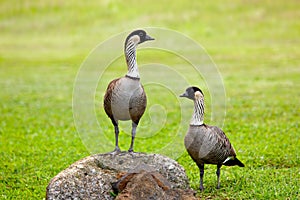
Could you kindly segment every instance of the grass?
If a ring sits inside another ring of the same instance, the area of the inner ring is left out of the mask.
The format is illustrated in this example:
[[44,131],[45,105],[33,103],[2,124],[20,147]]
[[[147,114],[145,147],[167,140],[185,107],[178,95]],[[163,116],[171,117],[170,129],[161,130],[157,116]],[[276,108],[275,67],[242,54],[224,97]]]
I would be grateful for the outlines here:
[[[115,34],[141,27],[160,27],[173,29],[185,34],[204,46],[217,65],[222,75],[226,90],[226,118],[223,129],[237,150],[239,158],[245,163],[246,168],[223,167],[221,173],[221,190],[216,190],[215,166],[206,166],[204,183],[206,190],[197,196],[210,199],[299,199],[299,139],[300,55],[300,20],[300,4],[297,0],[283,1],[233,1],[229,2],[217,1],[212,2],[152,1],[148,3],[141,1],[92,1],[88,3],[81,1],[64,2],[43,0],[39,2],[23,1],[16,3],[1,0],[0,11],[0,114],[0,199],[41,199],[45,197],[45,189],[51,178],[77,160],[90,154],[77,133],[74,123],[72,108],[72,97],[73,85],[80,65],[92,49],[99,43]],[[176,129],[176,104],[175,109],[168,115],[170,120],[155,139],[150,138],[145,144],[142,140],[137,140],[136,149],[152,153],[158,145],[156,140],[168,142],[167,136]],[[177,161],[186,169],[192,188],[197,189],[199,180],[198,169],[185,152]],[[177,59],[170,59],[171,55],[160,53],[140,51],[138,61],[148,63],[154,61],[176,66]],[[166,95],[159,99],[160,91],[157,87],[152,93],[148,91],[150,101],[160,100],[172,105],[173,100]],[[111,74],[124,74],[123,60],[119,59],[120,67],[115,69]],[[112,132],[108,121],[99,108],[97,115]],[[128,138],[124,132],[121,137],[123,141],[122,148],[127,148]],[[178,85],[183,91],[187,85]],[[101,103],[101,90],[97,102]],[[160,113],[153,110],[152,117]]]

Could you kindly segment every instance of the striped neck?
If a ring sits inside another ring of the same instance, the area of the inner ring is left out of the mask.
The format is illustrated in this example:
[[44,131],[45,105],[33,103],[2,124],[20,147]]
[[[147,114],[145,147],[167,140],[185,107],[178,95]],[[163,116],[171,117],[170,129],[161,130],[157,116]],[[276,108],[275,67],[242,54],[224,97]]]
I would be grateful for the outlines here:
[[125,55],[128,68],[128,72],[127,72],[126,76],[139,79],[140,77],[136,60],[136,48],[137,44],[134,39],[129,39],[127,43],[126,42],[125,51]]
[[191,120],[190,125],[203,125],[204,117],[204,100],[203,98],[199,98],[194,100],[194,112]]

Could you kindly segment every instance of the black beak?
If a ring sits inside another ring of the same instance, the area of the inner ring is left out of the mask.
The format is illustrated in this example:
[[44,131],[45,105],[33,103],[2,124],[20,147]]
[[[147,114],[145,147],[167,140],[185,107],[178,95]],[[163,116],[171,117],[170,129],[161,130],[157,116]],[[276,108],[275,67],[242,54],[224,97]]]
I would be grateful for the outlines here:
[[178,97],[188,97],[188,95],[185,91],[185,93],[182,94]]
[[146,35],[145,38],[146,41],[151,40],[155,40],[155,39],[148,35]]

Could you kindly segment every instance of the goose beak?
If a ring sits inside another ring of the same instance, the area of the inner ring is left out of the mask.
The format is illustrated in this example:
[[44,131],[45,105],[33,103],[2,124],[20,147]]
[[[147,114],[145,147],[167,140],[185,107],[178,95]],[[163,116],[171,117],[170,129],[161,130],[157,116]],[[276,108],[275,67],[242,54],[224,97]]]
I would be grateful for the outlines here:
[[180,97],[188,97],[188,96],[187,92],[184,93],[179,96]]
[[155,39],[148,35],[146,35],[145,38],[146,41],[151,40],[155,40]]

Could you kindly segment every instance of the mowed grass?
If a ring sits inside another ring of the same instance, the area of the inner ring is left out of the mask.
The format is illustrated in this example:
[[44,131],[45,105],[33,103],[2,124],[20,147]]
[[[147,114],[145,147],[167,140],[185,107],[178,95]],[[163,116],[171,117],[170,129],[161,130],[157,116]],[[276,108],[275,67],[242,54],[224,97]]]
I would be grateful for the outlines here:
[[[0,199],[41,199],[45,197],[46,187],[51,178],[74,162],[91,154],[83,143],[75,128],[72,110],[72,98],[73,86],[80,65],[96,45],[115,34],[142,27],[159,27],[173,29],[189,36],[206,48],[222,75],[226,91],[226,117],[223,129],[235,147],[239,157],[245,164],[246,168],[230,167],[223,167],[221,171],[221,190],[216,190],[215,166],[206,166],[204,182],[205,192],[196,194],[204,199],[299,199],[300,165],[299,161],[300,81],[300,20],[300,4],[297,0],[285,1],[213,1],[209,2],[161,1],[142,2],[144,1],[74,1],[70,2],[50,1],[31,2],[23,1],[16,3],[9,1],[1,1],[0,6],[0,147]],[[156,147],[160,148],[160,141],[166,142],[172,131],[176,130],[177,124],[167,123],[159,136],[148,139],[146,143],[137,140],[135,150],[152,153]],[[186,152],[176,160],[185,168],[193,189],[197,190],[199,183],[199,171]],[[175,67],[178,60],[161,53],[143,51],[139,53],[138,61],[146,63],[159,62]],[[159,100],[172,105],[172,98],[167,95],[161,95],[159,87],[149,95],[151,101]],[[114,131],[100,107],[97,113],[99,119],[106,120],[107,131]],[[122,132],[122,149],[128,148],[129,138]],[[124,74],[126,70],[125,62],[123,67],[116,68],[115,75]],[[96,103],[100,106],[103,91],[98,91]],[[172,110],[169,116],[172,123],[176,118],[176,113]],[[202,84],[201,80],[189,80],[193,83]],[[184,90],[188,85],[178,85]],[[159,35],[154,36],[159,40]]]

